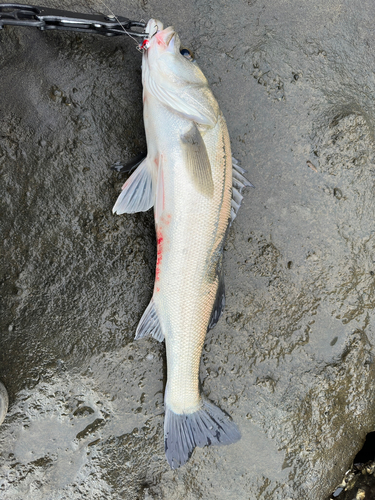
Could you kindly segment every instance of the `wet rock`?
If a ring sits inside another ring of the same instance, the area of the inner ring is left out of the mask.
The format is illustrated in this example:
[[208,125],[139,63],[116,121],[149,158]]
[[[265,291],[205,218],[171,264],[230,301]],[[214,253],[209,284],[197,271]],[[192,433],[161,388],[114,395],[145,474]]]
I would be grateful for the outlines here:
[[[226,242],[225,261],[227,304],[222,319],[206,338],[201,367],[202,390],[217,404],[230,413],[241,429],[243,439],[231,447],[197,449],[185,468],[169,471],[163,452],[163,392],[166,378],[164,347],[151,340],[133,341],[135,328],[151,296],[156,255],[152,213],[113,217],[111,210],[125,177],[108,169],[116,161],[127,161],[145,149],[140,78],[140,57],[132,40],[10,27],[0,31],[0,100],[1,268],[0,377],[9,391],[10,409],[0,429],[0,491],[9,499],[156,498],[176,499],[325,499],[334,491],[375,422],[374,314],[375,300],[374,218],[375,214],[373,31],[374,6],[370,3],[303,1],[277,6],[274,2],[198,3],[195,10],[186,2],[143,1],[133,4],[114,1],[108,6],[116,13],[135,19],[155,16],[176,27],[185,46],[190,47],[213,88],[228,123],[234,156],[241,161],[256,189],[249,190]],[[51,6],[88,12],[105,10],[103,3],[45,3]]]

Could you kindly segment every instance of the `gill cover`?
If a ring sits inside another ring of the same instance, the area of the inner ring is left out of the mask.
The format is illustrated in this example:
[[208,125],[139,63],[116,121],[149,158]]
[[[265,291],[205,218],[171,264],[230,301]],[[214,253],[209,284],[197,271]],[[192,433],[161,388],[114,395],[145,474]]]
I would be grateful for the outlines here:
[[197,65],[190,61],[180,53],[180,39],[172,26],[163,30],[160,21],[150,20],[147,26],[149,34],[149,46],[143,57],[143,86],[164,105],[169,107],[173,111],[202,126],[213,127],[217,122],[219,111],[217,102],[209,88],[207,80]]

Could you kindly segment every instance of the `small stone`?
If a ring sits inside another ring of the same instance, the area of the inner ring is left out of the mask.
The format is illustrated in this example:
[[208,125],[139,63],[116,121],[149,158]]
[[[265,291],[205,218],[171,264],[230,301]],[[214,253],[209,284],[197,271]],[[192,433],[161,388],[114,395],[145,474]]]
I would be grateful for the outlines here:
[[364,500],[365,498],[365,491],[362,489],[358,489],[358,491],[356,495],[355,500]]
[[342,196],[342,191],[338,188],[334,188],[333,193],[336,198],[336,199],[341,200],[343,195]]

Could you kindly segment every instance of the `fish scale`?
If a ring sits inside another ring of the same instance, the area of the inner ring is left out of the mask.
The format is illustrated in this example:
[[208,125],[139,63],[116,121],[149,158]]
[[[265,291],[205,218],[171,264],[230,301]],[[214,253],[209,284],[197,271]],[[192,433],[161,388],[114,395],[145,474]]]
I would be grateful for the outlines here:
[[167,356],[167,382],[164,401],[165,409],[164,436],[166,456],[171,468],[179,467],[189,459],[195,447],[213,444],[231,444],[241,437],[237,427],[224,412],[208,400],[199,390],[199,368],[202,350],[207,330],[216,324],[224,308],[223,247],[228,227],[236,214],[242,199],[241,190],[250,184],[243,176],[244,171],[234,161],[233,170],[236,186],[232,188],[232,161],[229,136],[224,118],[203,74],[196,63],[181,56],[179,39],[172,26],[164,30],[159,20],[149,20],[146,30],[150,35],[143,54],[142,70],[144,117],[148,155],[128,180],[113,209],[117,213],[131,213],[147,210],[153,206],[157,239],[157,258],[153,296],[139,323],[136,334],[137,339],[150,335],[160,341],[165,340]]
[[[172,185],[170,189],[175,192],[174,186],[175,182],[179,188],[185,187],[187,197],[196,210],[186,210],[186,202],[181,195],[181,190],[177,189],[179,195],[175,198],[170,195],[166,186],[166,197],[168,204],[166,208],[177,213],[181,212],[181,222],[171,223],[165,231],[166,239],[171,238],[170,250],[163,260],[160,281],[161,292],[153,296],[158,310],[163,312],[160,317],[165,315],[169,318],[164,333],[167,345],[168,375],[167,397],[166,402],[170,401],[170,407],[178,413],[189,413],[200,405],[200,397],[198,383],[199,366],[202,348],[215,299],[218,281],[211,283],[207,282],[207,263],[215,247],[224,237],[230,213],[230,192],[224,193],[223,172],[227,173],[228,183],[231,183],[230,169],[223,168],[223,162],[215,162],[217,148],[207,148],[212,164],[218,167],[212,169],[215,190],[213,199],[209,199],[195,190],[194,186],[186,187],[189,183],[188,174],[182,168],[178,176],[171,176],[166,183]],[[222,124],[218,124],[213,131],[208,131],[205,143],[211,144],[210,135],[214,135],[213,139],[218,135],[216,128],[221,128]],[[220,219],[224,219],[225,223],[219,224]],[[183,254],[186,247],[188,254]]]

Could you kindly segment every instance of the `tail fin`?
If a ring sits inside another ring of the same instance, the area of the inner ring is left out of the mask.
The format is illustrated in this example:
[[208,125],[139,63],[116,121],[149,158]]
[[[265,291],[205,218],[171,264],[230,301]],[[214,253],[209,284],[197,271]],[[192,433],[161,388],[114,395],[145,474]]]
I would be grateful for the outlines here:
[[202,407],[197,411],[190,414],[177,414],[167,407],[165,412],[164,433],[165,449],[166,457],[171,468],[175,469],[186,463],[190,458],[195,447],[200,447],[212,445],[225,445],[233,443],[239,440],[241,436],[236,424],[223,411],[207,400],[202,400]]

